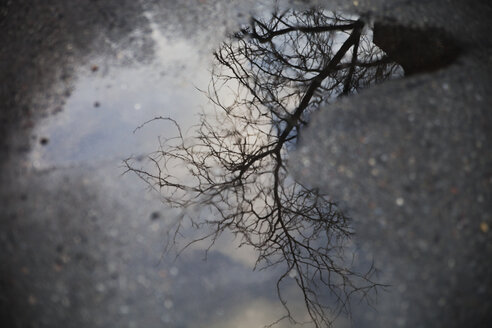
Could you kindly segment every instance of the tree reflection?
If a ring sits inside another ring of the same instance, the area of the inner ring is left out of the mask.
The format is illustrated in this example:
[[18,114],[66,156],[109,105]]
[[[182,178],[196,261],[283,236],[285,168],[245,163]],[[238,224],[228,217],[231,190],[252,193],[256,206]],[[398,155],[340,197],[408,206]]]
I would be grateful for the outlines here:
[[[251,24],[235,34],[214,53],[215,59],[211,82],[206,94],[216,107],[214,115],[202,115],[194,135],[190,140],[183,135],[178,124],[170,118],[155,118],[168,120],[174,123],[178,132],[176,138],[162,141],[158,150],[147,157],[148,167],[132,158],[125,161],[128,170],[137,174],[154,188],[159,189],[166,204],[186,210],[174,228],[174,237],[178,237],[185,221],[206,233],[193,242],[208,239],[211,246],[225,230],[231,231],[245,245],[254,247],[258,254],[256,267],[282,266],[283,270],[277,282],[278,295],[287,312],[286,318],[295,322],[280,287],[288,277],[293,277],[303,296],[306,308],[315,327],[329,326],[340,312],[350,313],[349,302],[353,294],[366,296],[379,286],[372,278],[374,270],[372,266],[366,271],[358,272],[350,263],[344,247],[353,233],[349,224],[349,220],[325,194],[292,178],[287,169],[288,153],[295,145],[300,131],[309,121],[310,114],[329,101],[394,76],[402,75],[402,69],[371,42],[371,37],[363,20],[315,9],[307,11],[278,11],[269,17],[252,19]],[[326,290],[331,296],[325,298]]]

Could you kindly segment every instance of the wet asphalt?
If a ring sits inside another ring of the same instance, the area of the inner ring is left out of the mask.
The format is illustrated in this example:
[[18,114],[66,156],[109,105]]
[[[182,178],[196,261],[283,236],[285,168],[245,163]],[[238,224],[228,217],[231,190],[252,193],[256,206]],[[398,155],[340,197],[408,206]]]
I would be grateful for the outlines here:
[[[438,12],[424,10],[414,23],[423,27],[430,23],[448,32],[462,46],[462,53],[451,65],[432,72],[425,72],[389,82],[362,92],[356,97],[344,99],[318,112],[310,128],[302,137],[302,144],[292,165],[298,176],[323,189],[335,199],[356,222],[358,239],[366,250],[372,250],[377,267],[382,268],[381,277],[392,282],[393,290],[387,298],[383,296],[378,308],[378,318],[368,317],[368,321],[377,322],[377,326],[434,327],[486,327],[490,321],[492,287],[491,190],[491,121],[491,46],[486,25],[491,13],[489,6],[477,2],[466,4],[453,3],[450,7],[443,5]],[[396,17],[403,12],[393,7]]]
[[[34,168],[28,156],[34,145],[51,142],[33,133],[38,123],[61,112],[74,90],[78,66],[90,71],[100,69],[93,64],[93,57],[117,58],[121,66],[142,65],[153,60],[156,49],[151,37],[147,13],[151,11],[166,35],[194,40],[208,53],[224,34],[247,21],[254,1],[70,1],[2,1],[0,5],[0,78],[2,82],[0,93],[0,195],[1,221],[0,314],[3,327],[245,327],[247,311],[259,311],[277,299],[270,292],[270,276],[255,276],[222,253],[213,254],[206,263],[195,253],[177,263],[161,258],[166,215],[156,195],[145,192],[139,181],[99,162],[73,166]],[[450,66],[388,82],[343,99],[319,112],[302,137],[301,145],[289,164],[296,176],[324,190],[352,217],[356,225],[357,242],[380,269],[380,279],[392,285],[379,294],[374,311],[362,306],[353,316],[356,327],[486,327],[492,312],[492,223],[491,82],[492,64],[489,22],[492,8],[486,1],[427,1],[423,2],[374,0],[370,1],[312,1],[329,9],[356,13],[422,30],[435,27],[445,31],[463,50]],[[261,326],[274,318],[266,316],[263,321],[250,321]],[[293,6],[307,6],[306,1],[297,1]],[[232,272],[233,278],[223,272]]]

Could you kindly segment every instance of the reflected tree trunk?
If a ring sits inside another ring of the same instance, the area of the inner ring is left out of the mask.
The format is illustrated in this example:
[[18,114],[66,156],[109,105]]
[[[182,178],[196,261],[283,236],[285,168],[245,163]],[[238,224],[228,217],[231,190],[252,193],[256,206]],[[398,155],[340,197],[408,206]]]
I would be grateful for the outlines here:
[[[372,43],[365,24],[361,19],[341,16],[335,13],[315,9],[307,11],[277,11],[268,17],[252,19],[250,24],[233,35],[214,53],[215,63],[209,88],[205,93],[217,110],[211,115],[202,115],[193,136],[189,138],[183,135],[178,124],[170,118],[161,118],[175,125],[177,133],[175,138],[161,141],[159,149],[147,157],[146,165],[131,158],[125,161],[128,170],[137,174],[151,186],[161,192],[165,204],[186,210],[176,224],[173,236],[178,237],[185,221],[205,233],[194,241],[209,240],[211,246],[225,230],[232,232],[243,244],[253,247],[258,255],[256,267],[263,268],[277,266],[283,270],[277,281],[278,296],[286,311],[285,319],[296,322],[282,293],[282,286],[292,277],[302,293],[306,310],[316,327],[328,327],[340,313],[350,314],[350,299],[356,295],[367,297],[381,285],[373,281],[374,267],[370,266],[362,272],[355,270],[345,247],[353,234],[349,220],[329,197],[318,190],[293,179],[287,168],[289,153],[295,146],[299,133],[316,110],[340,96],[356,93],[360,89],[389,78],[402,75],[402,68]],[[191,208],[206,209],[193,216]],[[186,170],[185,174],[176,173],[175,168]]]
[[460,52],[459,45],[444,32],[438,29],[428,28],[424,31],[395,24],[381,23],[374,24],[374,35],[373,42],[380,48],[394,61],[399,63],[403,68],[406,76],[418,73],[433,71],[449,64],[456,59]]

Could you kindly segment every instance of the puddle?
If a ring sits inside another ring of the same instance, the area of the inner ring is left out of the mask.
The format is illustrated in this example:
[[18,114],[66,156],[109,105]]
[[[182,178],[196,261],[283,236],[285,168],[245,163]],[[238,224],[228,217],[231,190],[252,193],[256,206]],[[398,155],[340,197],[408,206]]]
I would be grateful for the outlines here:
[[88,164],[100,161],[121,160],[131,154],[146,154],[154,148],[158,136],[167,137],[165,128],[156,124],[150,125],[136,133],[135,129],[138,124],[152,117],[169,115],[179,120],[185,124],[194,122],[194,115],[203,103],[203,98],[196,88],[206,86],[209,78],[207,58],[203,58],[201,50],[187,40],[171,40],[162,35],[154,23],[152,31],[152,38],[156,45],[154,61],[148,65],[130,65],[126,67],[96,58],[89,67],[78,68],[76,84],[72,93],[68,99],[63,111],[40,124],[35,133],[39,141],[31,155],[33,166],[38,169]]
[[[295,299],[305,301],[308,319],[318,326],[326,326],[344,310],[350,295],[363,291],[370,295],[378,290],[378,282],[372,279],[372,266],[364,267],[366,260],[350,261],[354,256],[350,238],[353,232],[349,221],[328,196],[293,179],[286,168],[290,150],[295,147],[298,135],[307,124],[313,112],[342,96],[350,95],[370,86],[404,74],[402,67],[391,59],[372,42],[372,30],[358,17],[337,15],[330,12],[313,10],[306,12],[288,11],[254,19],[215,51],[210,82],[205,94],[214,107],[199,118],[197,128],[188,135],[176,132],[175,139],[160,144],[159,149],[144,160],[126,160],[128,170],[135,173],[151,186],[161,192],[164,202],[170,206],[184,209],[184,215],[175,229],[175,234],[182,234],[181,224],[196,227],[202,233],[193,240],[206,240],[211,244],[225,232],[234,234],[243,246],[254,250],[257,260],[255,268],[280,270],[277,277],[278,297],[285,302],[284,287],[298,285],[298,295]],[[167,119],[166,124],[180,126],[176,121]],[[287,319],[300,320],[292,314]],[[291,311],[292,306],[285,306],[286,311]]]
[[[308,11],[284,11],[256,18],[226,41],[208,59],[191,41],[166,39],[154,29],[153,38],[156,43],[156,60],[148,66],[115,69],[109,64],[95,59],[93,66],[80,68],[77,83],[63,111],[40,125],[36,132],[38,140],[30,157],[35,169],[102,163],[121,173],[123,159],[130,173],[138,175],[159,193],[165,205],[184,209],[184,216],[177,219],[173,234],[198,232],[183,243],[204,238],[212,245],[220,235],[233,236],[247,251],[242,253],[230,250],[231,242],[218,241],[214,259],[221,262],[202,272],[201,288],[212,290],[224,288],[221,295],[230,295],[238,287],[250,288],[249,305],[237,300],[232,309],[217,308],[212,321],[218,328],[245,323],[249,326],[271,323],[292,311],[287,319],[313,322],[317,327],[325,326],[349,309],[345,307],[352,294],[369,295],[378,290],[380,282],[373,278],[370,255],[355,250],[350,223],[330,197],[293,179],[288,172],[286,163],[302,129],[308,125],[312,113],[344,96],[353,95],[364,89],[388,80],[435,69],[451,62],[456,56],[450,41],[436,31],[421,32],[391,25],[375,24],[374,28],[357,17],[313,9]],[[189,324],[180,309],[193,300],[177,296],[178,300],[164,300],[164,307],[179,314],[163,317],[163,322],[178,321]],[[248,278],[253,267],[272,269],[264,278],[273,292],[266,296],[257,278]],[[199,304],[196,311],[208,312],[207,305]],[[245,266],[230,264],[231,270],[223,263],[241,263]],[[280,326],[294,321],[282,320]],[[249,312],[262,315],[251,318]],[[273,290],[279,285],[278,296]]]

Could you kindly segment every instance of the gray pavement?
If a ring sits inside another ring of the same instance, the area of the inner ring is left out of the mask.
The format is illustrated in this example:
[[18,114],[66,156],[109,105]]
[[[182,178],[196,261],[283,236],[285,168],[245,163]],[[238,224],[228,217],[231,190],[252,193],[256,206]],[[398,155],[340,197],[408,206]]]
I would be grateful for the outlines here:
[[[358,239],[366,250],[372,250],[377,267],[381,269],[381,278],[392,285],[389,295],[380,297],[377,316],[372,319],[374,326],[393,327],[484,327],[489,324],[492,312],[490,299],[492,294],[491,184],[492,155],[491,151],[491,51],[486,19],[481,20],[476,17],[489,17],[491,8],[474,3],[462,11],[459,4],[454,7],[443,6],[437,18],[425,11],[414,21],[417,26],[428,23],[432,18],[432,25],[447,31],[464,45],[463,54],[451,65],[436,72],[419,74],[404,79],[391,81],[362,92],[356,97],[347,98],[328,106],[317,113],[309,130],[302,135],[302,145],[292,160],[297,176],[321,188],[337,201],[356,222]],[[385,14],[400,17],[401,13],[393,7]]]

